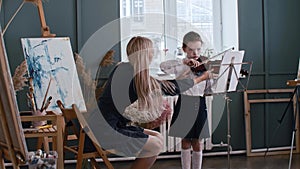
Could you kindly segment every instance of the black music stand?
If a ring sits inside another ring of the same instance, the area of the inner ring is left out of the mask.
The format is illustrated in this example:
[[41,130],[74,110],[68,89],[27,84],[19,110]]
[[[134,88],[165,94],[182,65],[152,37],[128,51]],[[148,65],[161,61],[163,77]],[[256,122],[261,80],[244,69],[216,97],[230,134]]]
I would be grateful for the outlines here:
[[[230,151],[232,150],[230,142],[231,138],[230,129],[230,111],[229,104],[232,100],[227,96],[227,93],[234,92],[242,91],[246,90],[250,76],[250,74],[252,67],[252,62],[242,62],[244,54],[244,51],[228,51],[224,55],[218,71],[212,70],[218,66],[214,65],[209,65],[211,73],[211,79],[207,80],[207,85],[205,90],[207,95],[225,94],[225,97],[227,109],[227,144],[222,143],[217,147],[227,147],[228,169],[230,168]],[[247,76],[246,82],[244,85],[239,78],[245,78]],[[243,65],[248,65],[248,71],[242,69]],[[241,84],[241,89],[237,88],[238,84]],[[217,73],[218,72],[218,76],[212,75]]]
[[[278,121],[279,125],[282,123],[288,111],[288,109],[293,101],[294,99],[295,103],[294,112],[294,117],[292,120],[293,131],[292,132],[292,136],[290,150],[289,164],[288,169],[291,169],[292,156],[294,147],[295,135],[297,131],[297,115],[299,112],[299,94],[300,80],[298,79],[294,79],[296,80],[288,80],[287,82],[287,86],[294,87],[296,87],[295,88],[292,95],[291,96],[287,106],[286,107],[284,111],[284,112],[281,117]],[[269,150],[269,146],[268,146],[265,152],[265,156],[266,156]],[[274,135],[273,135],[274,137],[276,130],[281,126],[279,126],[275,129]],[[272,138],[271,140],[273,140]]]

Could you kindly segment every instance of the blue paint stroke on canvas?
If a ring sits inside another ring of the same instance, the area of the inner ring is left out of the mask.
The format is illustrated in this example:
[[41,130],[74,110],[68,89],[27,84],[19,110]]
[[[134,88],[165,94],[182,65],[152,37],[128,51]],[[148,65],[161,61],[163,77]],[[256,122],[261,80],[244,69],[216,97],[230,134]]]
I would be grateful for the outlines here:
[[60,112],[56,104],[56,100],[60,100],[64,103],[65,107],[71,107],[72,104],[76,104],[81,111],[86,111],[85,103],[82,94],[77,73],[70,42],[69,38],[22,38],[21,40],[23,48],[24,55],[28,66],[29,76],[33,78],[34,91],[37,107],[40,108],[42,104],[44,98],[51,78],[51,81],[48,93],[46,97],[52,96],[53,99],[52,102],[47,110],[51,110]]

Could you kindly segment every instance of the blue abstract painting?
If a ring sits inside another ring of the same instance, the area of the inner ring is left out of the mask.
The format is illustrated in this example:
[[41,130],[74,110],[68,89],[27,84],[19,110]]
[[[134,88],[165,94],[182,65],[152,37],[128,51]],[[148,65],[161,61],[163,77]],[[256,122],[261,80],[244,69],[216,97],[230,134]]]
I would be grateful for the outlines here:
[[72,104],[76,104],[81,111],[86,111],[86,108],[79,81],[70,41],[69,37],[56,37],[54,38],[22,38],[21,41],[23,49],[24,56],[26,60],[28,68],[29,75],[33,80],[34,93],[36,105],[39,110],[42,106],[45,98],[53,97],[52,98],[50,105],[47,109],[53,111],[60,112],[60,110],[56,103],[57,100],[61,100],[66,108],[70,108]]

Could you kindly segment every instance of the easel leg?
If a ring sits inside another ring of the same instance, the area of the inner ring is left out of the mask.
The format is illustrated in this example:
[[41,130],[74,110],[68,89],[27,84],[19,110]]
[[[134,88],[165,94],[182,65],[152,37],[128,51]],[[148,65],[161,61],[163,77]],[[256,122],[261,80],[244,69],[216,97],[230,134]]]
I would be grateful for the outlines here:
[[5,165],[3,155],[3,153],[0,149],[0,169],[5,169]]
[[50,151],[49,146],[49,138],[47,137],[40,137],[38,138],[37,149],[42,149],[46,152],[49,152]]

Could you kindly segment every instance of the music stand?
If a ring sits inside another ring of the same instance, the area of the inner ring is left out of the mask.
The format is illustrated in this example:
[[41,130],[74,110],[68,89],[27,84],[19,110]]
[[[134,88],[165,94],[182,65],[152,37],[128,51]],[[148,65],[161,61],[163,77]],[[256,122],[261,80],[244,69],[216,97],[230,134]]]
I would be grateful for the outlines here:
[[280,121],[281,122],[287,112],[287,109],[293,98],[295,98],[296,102],[295,105],[297,106],[294,109],[294,117],[293,122],[294,128],[292,133],[292,137],[290,150],[289,165],[288,169],[292,168],[291,167],[292,157],[293,151],[293,147],[295,136],[295,134],[297,129],[296,118],[297,120],[297,115],[299,112],[299,96],[300,78],[300,57],[299,60],[298,67],[297,78],[294,80],[288,80],[287,83],[288,86],[295,87],[293,94],[291,97],[290,101],[283,114]]
[[[210,69],[212,66],[213,68],[208,70],[211,71],[211,79],[208,80],[206,88],[206,95],[226,94],[225,98],[227,109],[227,144],[221,143],[220,147],[221,146],[227,147],[228,169],[230,168],[230,156],[231,146],[230,142],[231,138],[230,127],[230,113],[229,104],[232,100],[227,96],[227,93],[234,92],[242,91],[246,90],[250,76],[250,74],[252,67],[252,62],[242,62],[244,54],[244,51],[227,51],[224,55],[221,63],[219,69],[217,76],[213,75],[215,72],[216,65],[209,65]],[[240,78],[245,78],[243,77],[248,76],[245,85],[241,82]],[[248,66],[248,71],[243,70],[242,67],[246,65]],[[237,90],[238,83],[242,85],[242,89]]]
[[[291,169],[292,156],[293,152],[293,147],[295,136],[295,134],[297,129],[296,118],[297,120],[297,115],[299,112],[299,94],[300,80],[298,79],[294,80],[289,80],[287,81],[287,85],[290,86],[295,87],[294,91],[289,103],[291,102],[292,98],[296,98],[296,107],[294,109],[294,115],[293,124],[294,128],[293,128],[291,144],[290,150],[289,165],[288,169]],[[287,107],[286,109],[281,119],[284,117],[287,111]],[[299,65],[298,75],[299,77],[300,63]]]
[[[290,100],[284,111],[284,112],[281,117],[279,121],[278,119],[279,124],[281,124],[285,116],[292,101],[294,100],[295,107],[294,108],[294,117],[292,120],[292,124],[294,128],[293,127],[292,136],[290,150],[289,164],[288,169],[291,169],[291,167],[293,151],[295,136],[297,129],[297,115],[299,112],[299,99],[300,93],[299,89],[300,85],[300,57],[299,59],[298,70],[297,74],[297,78],[294,80],[288,80],[286,84],[291,87],[295,87],[295,88],[292,95],[291,94]],[[265,155],[266,155],[268,151],[268,147],[265,153]],[[300,151],[298,150],[297,149],[299,148],[296,147],[296,152]],[[296,140],[297,142],[297,139]],[[297,146],[297,143],[296,144]]]

